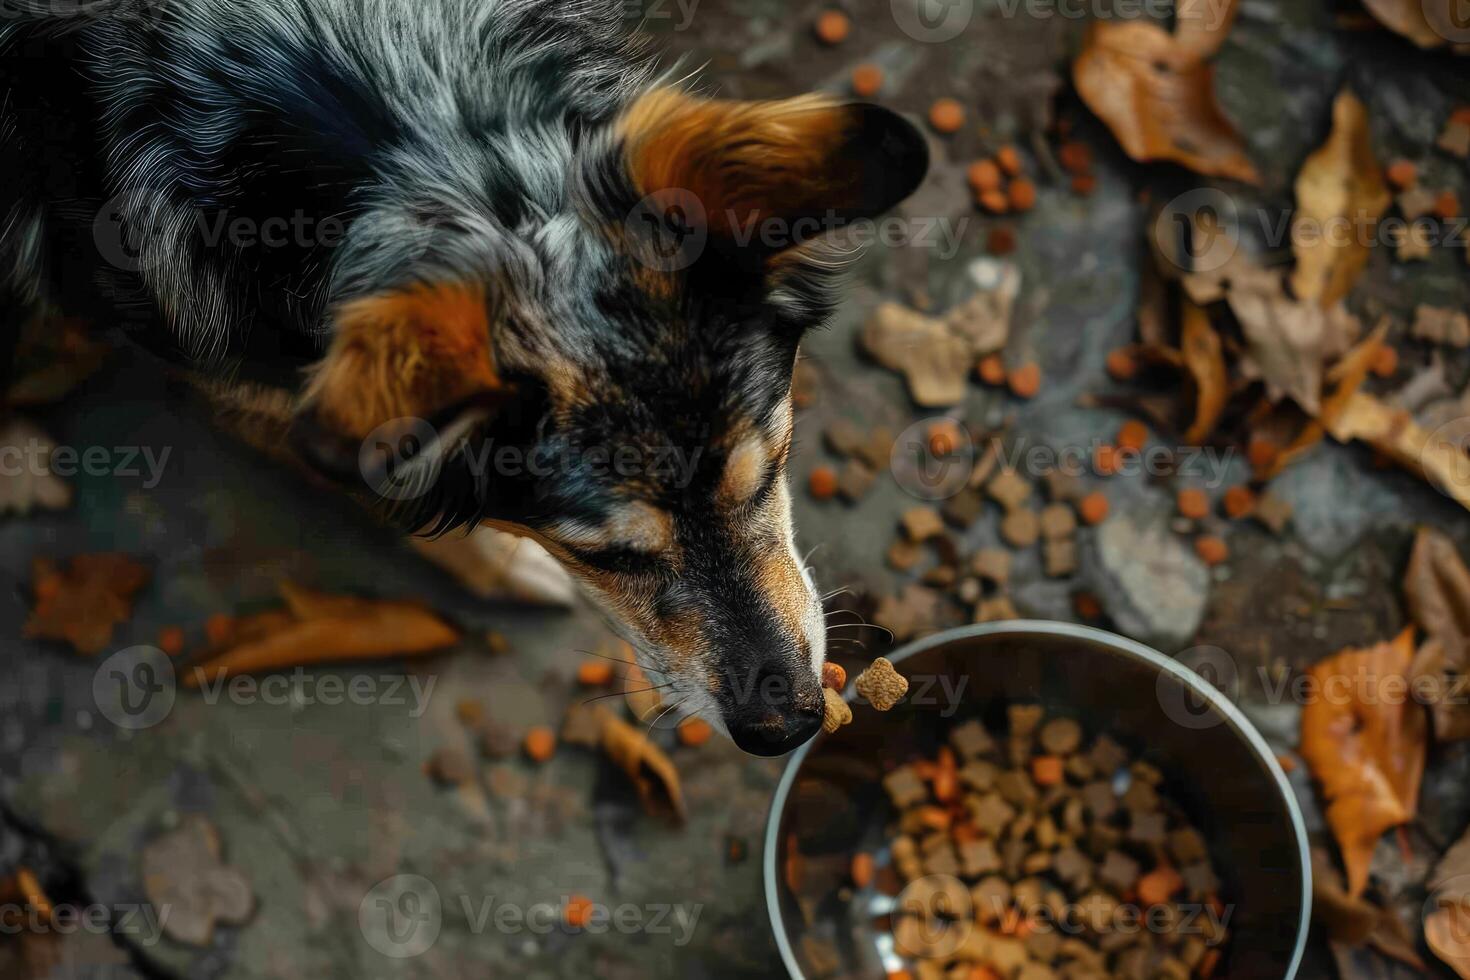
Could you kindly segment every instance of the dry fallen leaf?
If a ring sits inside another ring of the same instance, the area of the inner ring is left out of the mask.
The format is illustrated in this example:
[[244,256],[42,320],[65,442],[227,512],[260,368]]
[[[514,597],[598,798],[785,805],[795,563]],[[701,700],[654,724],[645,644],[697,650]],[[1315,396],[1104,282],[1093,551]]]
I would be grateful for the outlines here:
[[1390,405],[1362,392],[1356,392],[1346,401],[1328,429],[1331,435],[1340,442],[1363,441],[1407,469],[1418,473],[1464,507],[1470,510],[1470,483],[1463,477],[1468,458],[1458,440],[1433,435],[1419,426],[1407,410]]
[[1226,297],[1248,343],[1242,370],[1249,376],[1258,376],[1266,383],[1268,394],[1275,400],[1285,395],[1314,417],[1320,411],[1325,365],[1347,351],[1358,336],[1360,324],[1339,301],[1326,309],[1315,302],[1298,301],[1287,295],[1280,276],[1254,276],[1232,283]]
[[1312,918],[1323,925],[1330,943],[1354,947],[1366,945],[1423,973],[1425,965],[1414,950],[1414,939],[1397,915],[1392,910],[1376,906],[1358,897],[1347,895],[1342,877],[1324,848],[1314,847],[1311,852],[1312,872]]
[[601,706],[595,706],[594,710],[600,719],[600,744],[603,751],[631,780],[645,809],[652,815],[665,817],[682,824],[687,817],[680,780],[675,766],[665,753],[647,737],[646,732],[622,720]]
[[1197,444],[1203,441],[1214,429],[1225,407],[1229,394],[1229,380],[1220,339],[1212,327],[1208,314],[1200,307],[1185,299],[1182,310],[1181,352],[1195,384],[1196,398],[1194,418],[1184,437],[1186,443]]
[[44,432],[22,419],[13,418],[7,423],[0,423],[0,459],[13,459],[17,462],[0,470],[0,517],[12,512],[23,516],[35,509],[62,510],[69,506],[74,495],[70,485],[50,471],[49,461],[54,445]]
[[155,908],[170,910],[173,914],[162,920],[164,932],[175,941],[198,947],[210,946],[217,924],[241,925],[248,921],[255,907],[255,898],[250,881],[239,871],[223,863],[218,832],[204,816],[192,815],[183,820],[178,828],[152,840],[143,847],[140,857],[144,893]]
[[[1403,582],[1403,592],[1412,619],[1428,634],[1429,638],[1421,647],[1412,667],[1415,680],[1444,695],[1460,694],[1463,681],[1470,671],[1470,574],[1452,539],[1426,525],[1418,530]],[[1430,707],[1436,737],[1444,742],[1470,738],[1470,711],[1458,696],[1435,697]]]
[[452,645],[460,640],[460,633],[433,612],[416,603],[322,594],[285,582],[280,587],[288,608],[233,621],[219,649],[184,674],[183,686],[191,688],[240,673],[261,672],[306,664],[377,659],[425,653]]
[[1372,147],[1366,106],[1348,90],[1341,91],[1334,101],[1332,130],[1327,141],[1307,159],[1294,182],[1297,206],[1293,221],[1292,246],[1297,264],[1291,280],[1292,291],[1299,300],[1315,300],[1327,309],[1348,295],[1367,261],[1378,221],[1393,201]]
[[970,346],[964,339],[952,333],[944,323],[892,302],[885,302],[878,307],[862,332],[861,341],[864,349],[879,365],[903,374],[913,401],[921,407],[948,407],[959,403],[965,396],[967,378],[974,365],[969,356]]
[[23,630],[24,637],[66,641],[80,654],[93,655],[102,651],[111,641],[115,627],[131,618],[133,598],[151,577],[148,569],[122,554],[102,553],[75,556],[64,570],[49,559],[38,558],[33,561],[33,586],[34,604]]
[[1213,88],[1214,68],[1205,62],[1223,42],[1235,10],[1231,2],[1215,24],[1204,18],[1183,19],[1175,35],[1151,22],[1139,20],[1097,20],[1091,25],[1082,50],[1073,65],[1073,78],[1080,95],[1092,111],[1107,124],[1127,154],[1137,161],[1166,160],[1177,162],[1201,174],[1225,177],[1254,184],[1260,179],[1237,132],[1216,103]]
[[1372,853],[1384,831],[1413,819],[1425,764],[1426,726],[1423,708],[1411,698],[1391,696],[1393,691],[1405,689],[1413,655],[1413,627],[1391,640],[1365,649],[1347,649],[1314,665],[1308,672],[1319,694],[1308,702],[1302,712],[1300,753],[1321,785],[1328,823],[1339,846],[1347,873],[1349,898],[1361,895],[1367,882]]
[[1426,943],[1434,954],[1464,980],[1470,980],[1470,909],[1457,903],[1439,908],[1424,919],[1424,930]]

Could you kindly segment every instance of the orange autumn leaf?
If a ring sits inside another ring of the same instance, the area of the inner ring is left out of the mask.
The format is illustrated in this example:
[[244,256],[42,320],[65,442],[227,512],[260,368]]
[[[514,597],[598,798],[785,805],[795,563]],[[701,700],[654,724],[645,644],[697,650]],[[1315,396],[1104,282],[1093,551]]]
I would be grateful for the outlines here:
[[65,641],[78,653],[88,655],[98,654],[111,642],[115,627],[131,618],[133,597],[149,581],[150,571],[124,554],[103,553],[76,555],[64,569],[48,559],[38,558],[33,561],[33,583],[34,605],[23,629],[24,637]]
[[1186,443],[1195,444],[1201,442],[1213,431],[1228,400],[1230,384],[1220,339],[1211,324],[1208,315],[1202,308],[1187,300],[1183,300],[1181,350],[1184,361],[1195,383],[1196,399],[1194,420],[1184,436]]
[[1425,761],[1427,726],[1423,707],[1407,695],[1408,674],[1414,653],[1412,626],[1391,641],[1362,649],[1347,649],[1314,665],[1308,672],[1319,694],[1308,702],[1302,713],[1300,753],[1320,784],[1326,807],[1326,818],[1342,853],[1351,898],[1360,895],[1366,886],[1373,851],[1384,831],[1410,821],[1416,810]]
[[1179,30],[1174,34],[1150,22],[1138,20],[1100,20],[1093,23],[1073,67],[1074,83],[1087,106],[1106,123],[1128,155],[1138,161],[1169,160],[1205,175],[1226,177],[1255,185],[1260,179],[1237,132],[1215,101],[1213,86],[1214,70],[1206,61],[1222,44],[1235,12],[1232,2],[1215,21],[1207,17],[1181,18]]

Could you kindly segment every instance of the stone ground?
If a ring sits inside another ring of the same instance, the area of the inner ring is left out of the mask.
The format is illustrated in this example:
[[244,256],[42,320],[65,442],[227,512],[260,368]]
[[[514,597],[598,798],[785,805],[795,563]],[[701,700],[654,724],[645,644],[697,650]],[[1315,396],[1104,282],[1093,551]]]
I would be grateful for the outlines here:
[[[62,516],[0,522],[0,809],[0,872],[22,864],[40,870],[53,899],[111,909],[118,943],[83,931],[65,942],[65,977],[258,979],[488,976],[769,977],[781,974],[761,895],[759,835],[780,763],[745,758],[727,744],[671,749],[689,794],[690,824],[677,831],[643,816],[621,779],[578,750],[562,750],[547,766],[487,762],[465,789],[436,791],[420,769],[435,748],[470,744],[454,705],[473,697],[513,730],[555,721],[576,695],[570,675],[605,634],[590,608],[555,614],[479,604],[336,498],[325,497],[209,429],[196,398],[125,349],[77,396],[39,418],[62,445],[170,447],[164,479],[78,477],[76,507]],[[836,415],[900,431],[926,415],[911,408],[897,379],[860,360],[853,335],[878,296],[927,296],[941,309],[964,297],[991,224],[968,206],[963,165],[1007,139],[1032,149],[1054,106],[1096,150],[1099,188],[1085,200],[1043,178],[1038,208],[1017,224],[1023,288],[1008,359],[1039,359],[1047,379],[1040,397],[1024,404],[976,387],[959,414],[980,431],[1009,417],[1016,437],[1057,448],[1111,438],[1124,415],[1076,405],[1079,394],[1110,391],[1103,356],[1132,337],[1146,190],[1159,197],[1196,185],[1187,173],[1130,163],[1064,82],[1083,24],[1067,17],[1004,16],[1009,4],[980,2],[972,29],[948,44],[920,43],[900,30],[886,2],[853,0],[854,35],[836,51],[816,45],[807,27],[820,5],[763,0],[648,1],[646,25],[725,96],[766,97],[841,86],[853,63],[873,59],[889,70],[882,102],[919,114],[940,94],[977,106],[984,123],[937,147],[935,175],[904,212],[961,231],[955,253],[915,246],[874,251],[832,326],[806,343],[817,399],[799,422],[793,481],[827,458],[818,433]],[[1169,549],[1170,481],[1112,480],[1115,530],[1086,539],[1077,581],[1045,579],[1034,558],[1018,561],[1013,596],[1023,615],[1072,620],[1071,593],[1085,587],[1103,596],[1114,621],[1173,654],[1202,644],[1227,650],[1243,679],[1238,698],[1283,753],[1295,744],[1296,707],[1268,703],[1256,668],[1302,667],[1343,646],[1388,637],[1404,620],[1397,585],[1414,525],[1428,521],[1470,545],[1470,519],[1445,497],[1355,448],[1323,445],[1271,487],[1296,508],[1284,537],[1241,522],[1230,527],[1231,563],[1207,575],[1186,549],[1174,559],[1183,577],[1203,584],[1161,612],[1135,600],[1158,579],[1134,543],[1154,528]],[[423,598],[467,628],[463,649],[427,661],[367,671],[314,671],[296,701],[244,704],[181,693],[164,723],[130,735],[96,714],[93,664],[18,637],[32,556],[116,549],[145,557],[155,576],[117,646],[150,641],[165,624],[199,624],[212,613],[269,603],[284,576],[328,589]],[[1429,144],[1450,105],[1470,102],[1470,74],[1448,57],[1426,57],[1387,33],[1338,30],[1332,13],[1303,2],[1247,3],[1219,62],[1220,101],[1246,135],[1266,183],[1242,201],[1289,208],[1292,175],[1325,133],[1327,104],[1350,81],[1370,105],[1381,156]],[[246,926],[221,926],[207,948],[188,947],[116,920],[143,896],[137,853],[143,844],[198,813],[218,827],[225,861],[249,879],[256,907]],[[902,581],[882,562],[898,513],[913,501],[886,477],[857,508],[797,498],[799,536],[826,587],[849,585],[857,595],[892,592]],[[1399,342],[1414,303],[1470,306],[1465,256],[1449,249],[1410,269],[1376,248],[1354,302],[1369,321],[1391,314]],[[1413,909],[1427,863],[1470,822],[1470,752],[1436,750],[1394,901]],[[438,941],[414,958],[384,956],[375,885],[402,873],[426,877],[441,901]],[[500,906],[530,910],[573,893],[631,909],[632,928],[595,936],[496,923]],[[372,705],[308,703],[325,676],[367,677],[376,694]],[[1293,775],[1315,835],[1324,831],[1308,779]],[[492,627],[510,637],[511,653],[493,657],[479,638]],[[995,540],[993,512],[969,533],[966,548]],[[1315,943],[1306,977],[1332,975],[1325,949]],[[1366,954],[1357,976],[1396,976],[1386,963]],[[1448,379],[1461,388],[1470,365],[1451,360]],[[0,975],[19,953],[0,936]],[[1428,363],[1428,351],[1408,346],[1405,364]]]

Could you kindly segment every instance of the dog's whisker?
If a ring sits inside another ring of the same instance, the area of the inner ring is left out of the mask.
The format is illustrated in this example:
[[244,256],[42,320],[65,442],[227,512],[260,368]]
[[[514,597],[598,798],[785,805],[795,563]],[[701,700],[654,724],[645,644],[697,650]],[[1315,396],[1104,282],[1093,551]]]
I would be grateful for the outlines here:
[[584,700],[582,704],[588,704],[605,699],[609,698],[634,694],[639,694],[662,690],[674,686],[672,681],[665,684],[650,687],[632,691],[617,691],[595,696]]
[[648,731],[652,732],[661,720],[665,716],[671,711],[676,709],[686,703],[693,695],[686,695],[685,697],[676,702],[672,702],[659,713],[648,726]]
[[636,661],[628,660],[621,658],[584,649],[574,649],[573,652],[580,654],[597,657],[617,663],[632,667],[637,667]]

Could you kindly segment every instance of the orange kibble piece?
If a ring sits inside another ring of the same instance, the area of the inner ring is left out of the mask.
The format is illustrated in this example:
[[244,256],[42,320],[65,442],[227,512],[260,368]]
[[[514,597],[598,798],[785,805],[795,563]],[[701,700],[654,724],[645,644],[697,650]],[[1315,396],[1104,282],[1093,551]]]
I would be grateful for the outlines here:
[[933,830],[942,831],[948,829],[953,819],[948,809],[930,804],[919,808],[918,817],[920,823]]
[[1121,426],[1117,438],[1117,444],[1121,448],[1137,452],[1142,450],[1147,442],[1149,433],[1146,425],[1139,420],[1129,420]]
[[996,160],[999,166],[1008,176],[1017,177],[1022,173],[1022,162],[1018,152],[1013,145],[1005,145],[996,153]]
[[809,478],[809,489],[812,496],[818,500],[829,500],[838,492],[838,477],[835,471],[829,466],[817,466],[811,472]]
[[818,18],[815,24],[815,33],[822,42],[829,45],[836,45],[841,43],[849,36],[851,28],[851,21],[846,14],[838,10],[829,10],[822,13]]
[[1106,368],[1109,375],[1116,380],[1121,381],[1130,380],[1136,376],[1138,368],[1136,360],[1128,350],[1122,348],[1111,351],[1106,357]]
[[609,685],[614,678],[614,669],[612,663],[604,661],[589,661],[579,665],[577,672],[577,679],[579,684],[590,687],[604,687]]
[[974,965],[971,969],[969,974],[967,980],[1004,980],[1001,976],[990,967],[982,965]]
[[1235,519],[1245,516],[1254,510],[1256,502],[1256,496],[1249,488],[1243,485],[1237,485],[1229,488],[1225,491],[1222,502],[1224,511],[1228,517]]
[[550,759],[554,753],[556,745],[556,737],[552,729],[542,726],[538,726],[529,730],[524,737],[523,746],[526,756],[539,763],[543,763]]
[[1064,760],[1059,756],[1049,755],[1035,757],[1031,763],[1032,777],[1035,783],[1042,786],[1051,786],[1061,784],[1064,778]]
[[876,96],[881,89],[884,81],[884,74],[881,68],[871,63],[863,63],[854,69],[851,78],[851,86],[855,95],[864,98],[870,98]]
[[977,373],[983,382],[990,385],[998,385],[1004,383],[1006,379],[1006,370],[1001,356],[997,354],[990,354],[980,360],[977,366]]
[[829,660],[823,663],[821,678],[821,686],[840,692],[845,688],[847,677],[845,669],[839,664]]
[[1176,501],[1179,513],[1184,517],[1198,520],[1208,516],[1210,509],[1210,504],[1208,496],[1205,492],[1196,488],[1186,488],[1178,493]]
[[161,629],[158,635],[158,647],[170,656],[177,656],[183,652],[185,640],[184,630],[178,626],[169,626]]
[[1029,180],[1025,178],[1017,178],[1010,185],[1008,195],[1009,202],[1012,208],[1017,211],[1028,211],[1035,205],[1037,196],[1035,185]]
[[1417,166],[1411,161],[1401,158],[1393,161],[1387,168],[1386,175],[1389,182],[1400,189],[1407,189],[1415,185],[1417,181]]
[[942,419],[931,424],[927,430],[927,439],[930,451],[934,456],[943,457],[953,454],[959,447],[961,443],[961,436],[957,423],[951,419]]
[[1140,878],[1137,884],[1137,896],[1141,904],[1147,907],[1164,904],[1184,885],[1183,879],[1175,869],[1167,865],[1162,865]]
[[684,746],[695,747],[705,744],[713,736],[713,730],[709,723],[700,718],[690,718],[680,723],[677,729],[678,739]]
[[217,646],[222,645],[226,642],[233,631],[234,625],[233,617],[224,613],[216,613],[207,619],[205,625],[206,638],[211,645]]
[[1110,508],[1108,500],[1104,494],[1098,490],[1082,498],[1078,505],[1078,512],[1084,522],[1090,525],[1099,524],[1107,518]]
[[986,192],[1000,190],[1003,179],[999,166],[993,160],[983,159],[971,164],[967,171],[968,181],[973,190],[978,194]]
[[1092,154],[1090,149],[1086,144],[1075,141],[1070,141],[1061,145],[1058,151],[1058,159],[1063,168],[1073,175],[1087,174],[1091,170],[1092,162]]
[[1459,217],[1461,213],[1460,201],[1456,193],[1452,190],[1446,190],[1437,197],[1433,210],[1435,215],[1445,221]]
[[1203,536],[1195,540],[1195,550],[1200,559],[1208,565],[1217,565],[1226,561],[1229,556],[1228,546],[1224,540],[1215,536]]
[[1093,174],[1078,174],[1073,176],[1070,181],[1070,186],[1073,193],[1079,196],[1089,196],[1096,190],[1097,180]]
[[1261,437],[1252,437],[1249,441],[1247,447],[1247,458],[1253,470],[1260,471],[1268,469],[1273,466],[1279,456],[1280,450],[1274,443]]
[[1397,349],[1385,344],[1380,344],[1372,356],[1370,368],[1373,374],[1381,378],[1388,378],[1393,376],[1397,371],[1399,360]]
[[992,228],[989,232],[987,238],[987,250],[994,255],[1007,255],[1013,252],[1016,246],[1016,235],[1014,229],[1007,225],[1002,225]]
[[872,882],[874,875],[874,860],[871,854],[863,853],[857,853],[852,857],[850,867],[850,877],[854,885],[859,889],[865,888]]
[[579,929],[585,928],[590,922],[594,907],[592,902],[589,898],[579,895],[572,895],[567,900],[564,910],[564,921],[569,928]]
[[1097,596],[1089,592],[1078,592],[1073,597],[1073,609],[1081,619],[1092,620],[1099,618],[1102,613],[1101,603]]
[[886,980],[912,980],[911,974],[906,970],[897,970],[895,971],[889,971],[886,975]]
[[977,199],[982,208],[989,212],[996,214],[1003,214],[1008,212],[1010,205],[1009,196],[1004,192],[999,190],[980,192]]
[[1116,474],[1121,466],[1121,454],[1117,446],[1102,444],[1095,449],[1093,462],[1095,472],[1101,476],[1111,476]]
[[1018,367],[1008,375],[1008,385],[1011,391],[1015,396],[1028,399],[1036,396],[1040,390],[1042,377],[1039,365],[1034,362],[1029,362]]
[[960,102],[951,98],[940,98],[931,105],[929,119],[931,126],[938,132],[944,134],[952,134],[959,131],[963,127],[965,120],[965,110]]

